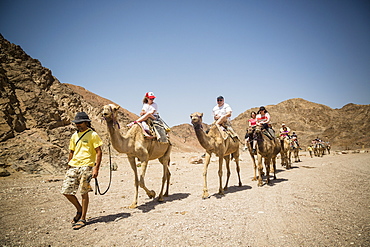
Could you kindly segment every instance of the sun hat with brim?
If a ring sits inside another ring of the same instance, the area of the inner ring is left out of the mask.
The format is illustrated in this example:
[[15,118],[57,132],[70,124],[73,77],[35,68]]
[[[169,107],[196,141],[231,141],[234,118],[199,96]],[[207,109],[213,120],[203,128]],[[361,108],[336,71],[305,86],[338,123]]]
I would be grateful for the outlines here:
[[74,120],[71,121],[74,123],[90,122],[91,122],[91,121],[88,116],[85,112],[78,112],[76,115]]

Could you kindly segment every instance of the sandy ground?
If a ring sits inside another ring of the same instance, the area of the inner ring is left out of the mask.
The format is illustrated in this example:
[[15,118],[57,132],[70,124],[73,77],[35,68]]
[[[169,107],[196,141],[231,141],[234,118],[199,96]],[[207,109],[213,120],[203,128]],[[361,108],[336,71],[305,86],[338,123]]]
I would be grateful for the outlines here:
[[[370,246],[370,190],[370,153],[327,155],[322,158],[301,156],[302,163],[293,163],[293,169],[287,170],[281,167],[279,159],[277,178],[268,185],[257,187],[257,181],[251,181],[253,174],[252,164],[247,153],[242,151],[241,174],[243,185],[238,186],[234,162],[228,191],[222,196],[217,195],[218,189],[217,165],[214,158],[209,168],[208,177],[210,199],[201,199],[203,182],[202,174],[203,164],[189,164],[188,160],[192,156],[198,156],[203,153],[172,153],[170,196],[162,203],[148,198],[143,190],[139,191],[138,209],[129,209],[133,196],[133,174],[124,155],[112,159],[113,163],[118,164],[118,170],[114,172],[111,190],[104,196],[90,194],[89,225],[77,231],[72,229],[70,221],[75,212],[71,204],[59,193],[62,176],[29,175],[15,178],[12,176],[0,179],[1,216],[0,221],[0,246]],[[152,161],[147,172],[146,183],[149,188],[159,192],[162,174],[162,169],[158,161]],[[99,181],[103,191],[109,180],[109,167],[106,158],[100,174]]]

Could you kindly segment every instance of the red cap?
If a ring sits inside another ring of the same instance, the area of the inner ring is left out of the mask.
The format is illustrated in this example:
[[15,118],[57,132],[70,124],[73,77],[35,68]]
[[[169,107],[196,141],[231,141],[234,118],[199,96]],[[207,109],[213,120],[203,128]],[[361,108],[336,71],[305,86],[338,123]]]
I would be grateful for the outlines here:
[[147,92],[145,96],[146,97],[150,99],[153,99],[157,97],[155,97],[153,92]]

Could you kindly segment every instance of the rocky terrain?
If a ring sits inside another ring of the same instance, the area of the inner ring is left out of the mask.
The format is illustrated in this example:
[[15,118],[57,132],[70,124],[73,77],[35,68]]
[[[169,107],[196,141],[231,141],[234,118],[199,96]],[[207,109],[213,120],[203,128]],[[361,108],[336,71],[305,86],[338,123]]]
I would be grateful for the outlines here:
[[[370,216],[369,211],[370,193],[369,189],[370,153],[351,153],[310,158],[306,152],[301,153],[302,162],[293,164],[291,170],[286,170],[278,163],[277,179],[262,187],[257,187],[257,181],[251,181],[253,174],[252,164],[247,152],[242,152],[241,171],[242,186],[239,188],[234,163],[232,161],[229,187],[224,196],[218,195],[218,167],[216,159],[212,158],[208,171],[208,183],[210,198],[202,199],[203,180],[202,176],[203,164],[192,164],[187,161],[190,156],[200,156],[201,152],[183,153],[173,151],[172,158],[176,163],[171,166],[171,183],[169,195],[162,204],[155,199],[149,199],[144,190],[139,188],[138,209],[128,209],[134,196],[133,173],[127,160],[122,156],[113,157],[113,162],[118,164],[118,170],[113,172],[112,186],[105,196],[91,194],[88,215],[88,225],[77,231],[73,230],[70,222],[75,213],[74,207],[59,193],[63,176],[33,174],[18,176],[0,177],[0,246],[7,246],[169,246],[218,246],[223,247],[248,246],[252,247],[269,246],[370,246]],[[159,192],[162,173],[162,167],[158,161],[151,161],[148,167],[145,180],[148,188]],[[98,179],[102,190],[106,190],[109,179],[108,158],[103,156],[104,162]],[[226,174],[224,169],[224,182]]]
[[[101,120],[100,111],[103,105],[113,102],[90,92],[86,89],[75,85],[61,83],[54,77],[49,69],[43,67],[39,61],[28,56],[21,47],[11,43],[0,35],[0,174],[5,175],[18,173],[33,174],[61,174],[67,159],[69,137],[75,130],[71,122],[77,112],[85,110],[93,121],[93,126],[102,137],[105,143],[109,143],[105,125]],[[349,104],[340,109],[335,109],[298,98],[287,100],[276,105],[266,106],[273,118],[273,124],[276,130],[283,121],[294,131],[298,134],[303,149],[314,138],[318,136],[325,140],[329,140],[334,148],[343,149],[353,149],[366,148],[370,146],[370,135],[368,131],[370,123],[370,105],[361,105]],[[195,136],[192,126],[188,122],[178,126],[172,126],[170,136],[174,151],[183,152],[190,152],[202,150]],[[241,138],[243,138],[251,110],[258,110],[256,108],[246,110],[232,121],[234,128]],[[122,132],[127,131],[126,124],[138,116],[121,107],[118,120],[122,127]],[[205,129],[209,128],[205,123]]]

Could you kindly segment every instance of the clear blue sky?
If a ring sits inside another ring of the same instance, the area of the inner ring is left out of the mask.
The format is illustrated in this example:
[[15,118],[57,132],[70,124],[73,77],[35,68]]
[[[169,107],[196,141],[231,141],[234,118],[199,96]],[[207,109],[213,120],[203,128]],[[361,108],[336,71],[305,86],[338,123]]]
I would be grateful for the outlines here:
[[189,122],[189,115],[196,111],[205,113],[205,123],[212,123],[211,111],[216,102],[216,97],[222,94],[233,109],[232,119],[250,108],[263,105],[276,104],[291,98],[301,98],[335,108],[342,108],[346,103],[370,104],[370,1],[352,0],[293,0],[289,1],[265,0],[182,0],[159,1],[155,0],[108,1],[57,1],[1,0],[0,5],[0,31],[5,38],[23,48],[26,53],[40,61],[44,67],[50,68],[59,81],[78,85],[113,101],[132,112],[139,114],[145,92],[154,91],[160,114],[170,126]]

